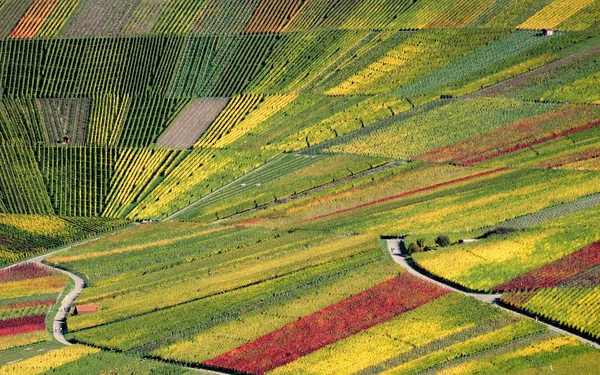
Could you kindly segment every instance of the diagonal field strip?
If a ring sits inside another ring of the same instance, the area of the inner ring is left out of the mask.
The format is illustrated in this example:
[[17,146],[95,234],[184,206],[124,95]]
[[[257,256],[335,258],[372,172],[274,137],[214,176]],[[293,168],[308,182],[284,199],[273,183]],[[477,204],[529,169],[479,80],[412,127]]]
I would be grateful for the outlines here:
[[528,142],[519,144],[488,154],[484,155],[461,162],[460,164],[466,166],[485,161],[516,152],[524,149],[556,139],[561,138],[578,133],[582,131],[594,128],[600,126],[600,120],[597,120],[584,125],[573,128]]
[[[399,265],[415,276],[451,290],[477,299],[483,302],[491,304],[508,312],[530,319],[535,319],[532,317],[519,311],[506,308],[498,302],[502,296],[502,294],[491,294],[470,292],[452,287],[441,281],[434,279],[413,267],[405,258],[403,255],[393,253],[393,251],[388,243],[388,250],[393,260]],[[574,333],[561,328],[549,322],[544,321],[544,319],[538,320],[536,317],[535,320],[547,326],[552,331],[567,335],[573,336],[582,342],[590,345],[600,350],[600,344]]]
[[339,214],[348,212],[367,207],[377,204],[402,198],[419,193],[428,191],[462,182],[463,182],[508,170],[510,169],[506,167],[486,171],[480,173],[441,183],[410,191],[396,195],[383,198],[373,201],[333,212],[308,219],[308,221],[321,219]]
[[284,175],[298,170],[314,163],[325,157],[322,155],[316,155],[284,154],[283,156],[277,157],[273,160],[233,181],[230,183],[201,198],[197,201],[168,217],[163,221],[172,221],[179,216],[193,209],[199,209],[213,203],[218,200],[224,200],[246,190],[250,190],[254,188],[258,185],[264,184]]
[[509,220],[491,227],[484,228],[484,230],[491,230],[495,228],[500,227],[515,229],[521,229],[533,226],[539,224],[586,209],[600,205],[600,193],[590,195],[565,203],[555,206],[543,209],[543,210]]
[[203,363],[205,365],[219,369],[232,369],[240,372],[259,375],[284,365],[335,342],[339,341],[414,309],[449,293],[448,289],[421,280],[408,273],[403,274],[298,320],[240,347]]
[[539,77],[548,72],[558,71],[562,67],[566,66],[572,63],[576,63],[596,53],[600,53],[600,46],[598,46],[588,50],[566,57],[525,73],[482,89],[467,95],[463,96],[463,98],[471,98],[487,96],[494,96],[498,94],[504,89],[526,83],[529,80]]
[[600,240],[557,260],[497,286],[491,290],[496,291],[527,290],[545,288],[550,288],[558,286],[561,282],[600,263]]

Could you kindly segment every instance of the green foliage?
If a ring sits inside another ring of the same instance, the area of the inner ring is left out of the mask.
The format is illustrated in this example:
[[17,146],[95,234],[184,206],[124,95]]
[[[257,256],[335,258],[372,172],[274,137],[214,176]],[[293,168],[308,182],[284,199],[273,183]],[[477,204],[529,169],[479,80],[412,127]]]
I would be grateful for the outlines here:
[[436,238],[435,242],[438,246],[442,247],[446,247],[450,246],[451,242],[449,237],[445,235],[441,235]]
[[515,100],[484,98],[486,99],[473,99],[442,101],[428,106],[422,106],[413,111],[391,118],[363,131],[354,133],[326,149],[332,152],[341,152],[392,157],[402,159],[411,159],[420,154],[454,143],[470,138],[474,138],[487,132],[519,121],[529,117],[545,113],[557,108],[556,104],[543,104],[523,102]]

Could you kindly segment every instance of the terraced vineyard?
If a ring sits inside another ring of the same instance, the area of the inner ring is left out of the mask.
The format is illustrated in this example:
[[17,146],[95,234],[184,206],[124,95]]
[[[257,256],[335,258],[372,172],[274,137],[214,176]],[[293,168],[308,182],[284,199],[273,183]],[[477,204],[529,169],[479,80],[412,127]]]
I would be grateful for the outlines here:
[[0,268],[0,375],[78,374],[444,374],[597,374],[600,361],[600,233],[597,224],[600,214],[600,0],[6,0],[0,2]]

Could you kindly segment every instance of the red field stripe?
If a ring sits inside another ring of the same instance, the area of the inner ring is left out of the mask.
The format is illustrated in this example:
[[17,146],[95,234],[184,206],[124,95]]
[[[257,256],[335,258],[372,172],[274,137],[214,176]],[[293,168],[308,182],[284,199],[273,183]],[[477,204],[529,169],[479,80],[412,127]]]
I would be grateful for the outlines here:
[[383,323],[401,314],[423,305],[450,292],[450,290],[422,280],[405,272],[399,276],[285,326],[256,340],[203,363],[205,365],[215,368],[226,369],[259,375],[296,360],[317,350],[379,324]]
[[58,4],[58,0],[38,0],[33,2],[15,27],[9,35],[9,38],[31,38],[35,37],[47,19],[54,10]]
[[377,200],[329,213],[312,218],[307,220],[316,220],[339,214],[348,212],[381,203],[401,198],[419,193],[436,189],[442,187],[466,181],[507,170],[510,168],[504,167],[492,170],[491,170],[449,181],[414,190],[396,195],[382,198]]
[[593,149],[582,152],[565,156],[557,159],[535,165],[540,168],[558,168],[570,165],[570,164],[593,159],[600,157],[600,149]]
[[45,300],[37,300],[24,302],[12,303],[5,305],[7,308],[12,309],[20,309],[30,307],[48,306],[52,306],[55,302],[55,299],[47,299]]
[[23,263],[4,270],[0,271],[0,283],[17,281],[29,279],[45,277],[51,276],[54,274],[46,268],[42,266],[36,264],[30,263]]
[[9,336],[17,334],[25,333],[44,330],[46,329],[45,319],[45,315],[38,315],[36,316],[30,316],[13,319],[2,321],[0,321],[0,337]]
[[507,282],[493,288],[494,291],[518,290],[525,290],[554,287],[568,278],[573,276],[582,271],[590,268],[597,264],[600,264],[600,240],[587,246],[556,261],[531,271],[526,274]]
[[516,152],[526,148],[530,147],[556,139],[577,133],[585,130],[600,126],[600,120],[598,120],[593,122],[555,134],[525,143],[515,145],[487,155],[485,155],[467,160],[460,163],[462,165],[468,166],[477,163],[492,159],[497,157]]

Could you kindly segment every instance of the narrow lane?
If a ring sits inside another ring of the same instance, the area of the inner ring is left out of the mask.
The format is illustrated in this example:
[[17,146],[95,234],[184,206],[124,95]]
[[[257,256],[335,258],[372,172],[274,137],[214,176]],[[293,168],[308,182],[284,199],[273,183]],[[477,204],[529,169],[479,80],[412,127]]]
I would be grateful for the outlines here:
[[[496,294],[474,293],[466,292],[455,288],[429,277],[415,269],[406,261],[405,257],[394,252],[392,248],[391,242],[388,242],[388,249],[393,260],[402,267],[406,269],[411,274],[424,280],[434,283],[439,286],[447,288],[455,292],[460,293],[475,298],[480,301],[491,304],[508,312],[533,320],[535,319],[529,316],[514,310],[508,309],[498,304],[498,302],[502,296],[502,294]],[[535,320],[539,323],[546,325],[552,331],[575,337],[582,342],[593,346],[598,349],[600,349],[600,344],[558,327],[550,323],[539,320]]]

